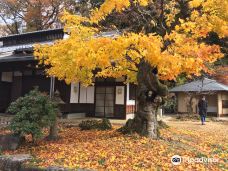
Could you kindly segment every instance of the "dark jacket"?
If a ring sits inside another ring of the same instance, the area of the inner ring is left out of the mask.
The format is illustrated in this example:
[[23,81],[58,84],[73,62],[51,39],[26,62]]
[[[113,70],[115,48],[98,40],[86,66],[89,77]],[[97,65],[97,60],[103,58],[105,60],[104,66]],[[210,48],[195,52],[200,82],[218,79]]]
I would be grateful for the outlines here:
[[198,104],[199,114],[200,115],[206,115],[207,113],[207,109],[208,105],[206,100],[200,100]]

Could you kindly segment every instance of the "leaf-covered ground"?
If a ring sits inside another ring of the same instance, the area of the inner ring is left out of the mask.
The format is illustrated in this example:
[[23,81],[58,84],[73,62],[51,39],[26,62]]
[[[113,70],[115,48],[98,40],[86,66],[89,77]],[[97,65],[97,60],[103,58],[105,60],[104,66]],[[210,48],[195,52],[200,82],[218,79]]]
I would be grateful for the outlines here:
[[[226,135],[227,127],[224,123],[210,123],[207,125],[203,126],[195,122],[176,122],[172,121],[168,123],[172,127],[161,130],[161,139],[157,141],[144,138],[134,135],[130,136],[122,135],[116,131],[117,126],[112,131],[81,131],[76,127],[66,128],[68,127],[61,127],[60,133],[61,139],[55,142],[48,142],[44,140],[39,142],[37,146],[34,146],[27,144],[16,151],[6,152],[6,154],[19,153],[29,153],[33,155],[34,159],[31,164],[39,165],[43,167],[52,165],[68,167],[73,169],[80,168],[86,168],[98,170],[190,170],[188,171],[197,170],[228,170],[228,140]],[[179,155],[183,157],[198,158],[202,157],[217,158],[219,161],[215,163],[188,163],[186,160],[177,166],[172,165],[171,158],[174,155]]]

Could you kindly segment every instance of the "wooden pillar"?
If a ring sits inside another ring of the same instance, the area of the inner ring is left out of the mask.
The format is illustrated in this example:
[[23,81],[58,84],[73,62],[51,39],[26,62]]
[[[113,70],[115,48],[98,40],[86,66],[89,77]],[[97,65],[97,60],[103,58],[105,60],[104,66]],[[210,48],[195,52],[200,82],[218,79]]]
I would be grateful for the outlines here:
[[49,94],[51,99],[54,97],[55,87],[55,77],[51,77],[50,80],[50,90]]
[[222,95],[223,94],[219,93],[217,95],[217,105],[218,103],[217,108],[217,117],[220,117],[222,114]]

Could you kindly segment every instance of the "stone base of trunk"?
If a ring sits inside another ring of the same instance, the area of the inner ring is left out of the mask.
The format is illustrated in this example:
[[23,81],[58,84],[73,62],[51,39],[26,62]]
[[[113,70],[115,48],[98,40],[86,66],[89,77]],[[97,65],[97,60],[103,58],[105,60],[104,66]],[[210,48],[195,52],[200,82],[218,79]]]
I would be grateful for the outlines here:
[[[119,131],[124,134],[129,134],[136,133],[142,136],[150,137],[150,136],[147,130],[146,125],[147,124],[141,124],[143,123],[141,119],[137,117],[133,119],[128,119],[128,120],[125,125],[118,130]],[[162,129],[170,128],[169,127],[166,123],[162,121],[158,121],[157,124],[157,138],[152,138],[155,139],[159,138],[160,135],[159,130]]]
[[[134,119],[129,119],[124,126],[119,129],[118,131],[122,132],[123,134],[127,134],[138,133],[139,135],[148,137],[153,139],[157,139],[158,137],[155,135],[155,136],[151,134],[152,133],[148,131],[148,124],[147,122],[149,121],[145,120],[141,119],[141,118],[136,116]],[[157,123],[155,120],[156,123],[150,123],[156,127],[153,129],[157,129]],[[157,133],[155,132],[156,135]]]

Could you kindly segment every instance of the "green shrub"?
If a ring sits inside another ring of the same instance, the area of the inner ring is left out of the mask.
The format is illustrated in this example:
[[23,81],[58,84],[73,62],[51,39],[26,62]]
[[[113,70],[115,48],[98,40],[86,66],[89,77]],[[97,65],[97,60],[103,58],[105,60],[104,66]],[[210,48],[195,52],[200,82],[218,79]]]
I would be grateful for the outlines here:
[[107,130],[112,129],[112,126],[110,120],[106,118],[103,118],[102,121],[98,126],[99,126],[98,129],[103,130]]
[[79,125],[79,126],[81,129],[82,130],[90,130],[94,129],[101,130],[105,130],[112,129],[112,126],[110,122],[107,118],[105,118],[101,120],[90,120],[82,121]]
[[171,97],[169,97],[168,99],[167,97],[166,103],[164,105],[164,112],[167,113],[175,113],[177,110],[177,102],[175,98]]
[[82,130],[87,130],[96,129],[98,124],[99,124],[99,121],[95,120],[85,120],[87,121],[82,121],[79,125],[79,126],[81,129]]
[[30,135],[28,134],[32,135],[33,142],[38,139],[42,137],[43,133],[42,130],[43,128],[51,126],[54,122],[55,121],[58,110],[57,104],[51,101],[51,99],[46,95],[40,92],[36,89],[34,89],[27,94],[23,97],[18,98],[15,102],[12,102],[8,109],[8,113],[14,114],[15,115],[9,127],[13,132],[15,134],[21,136]]

